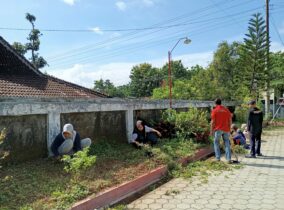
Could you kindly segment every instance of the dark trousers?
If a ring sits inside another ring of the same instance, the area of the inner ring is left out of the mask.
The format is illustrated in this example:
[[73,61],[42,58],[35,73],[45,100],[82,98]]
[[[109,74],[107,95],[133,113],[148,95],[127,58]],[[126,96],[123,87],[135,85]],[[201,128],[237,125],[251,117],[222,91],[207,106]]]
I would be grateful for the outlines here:
[[[151,132],[150,132],[146,134],[146,138],[140,139],[139,138],[136,140],[140,143],[146,144],[146,143],[150,142],[151,147],[152,146],[158,143],[157,142],[158,139],[155,133]],[[138,146],[136,143],[132,143],[132,144],[135,148],[140,149],[141,147],[142,146]]]
[[251,134],[250,142],[251,148],[250,154],[254,156],[257,154],[258,154],[262,153],[260,152],[261,146],[261,133],[256,133],[258,134]]

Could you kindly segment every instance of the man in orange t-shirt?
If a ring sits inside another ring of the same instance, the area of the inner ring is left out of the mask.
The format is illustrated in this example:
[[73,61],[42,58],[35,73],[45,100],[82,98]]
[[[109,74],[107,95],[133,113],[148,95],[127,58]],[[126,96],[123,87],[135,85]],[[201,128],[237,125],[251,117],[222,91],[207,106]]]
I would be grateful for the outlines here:
[[211,133],[214,137],[214,147],[216,160],[219,161],[221,156],[220,149],[219,141],[222,135],[222,137],[225,145],[225,149],[226,159],[230,164],[231,162],[231,154],[230,145],[229,134],[232,121],[232,116],[229,110],[225,107],[221,105],[221,98],[220,100],[219,98],[215,100],[216,107],[212,110],[211,115]]

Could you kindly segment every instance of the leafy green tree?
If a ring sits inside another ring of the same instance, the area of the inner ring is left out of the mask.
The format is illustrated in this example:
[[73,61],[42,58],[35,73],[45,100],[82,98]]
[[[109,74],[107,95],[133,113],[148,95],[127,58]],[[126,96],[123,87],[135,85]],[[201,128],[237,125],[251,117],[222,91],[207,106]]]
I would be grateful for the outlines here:
[[26,46],[22,44],[19,42],[14,42],[12,45],[12,46],[17,52],[18,53],[24,56],[27,51]]
[[196,66],[193,66],[189,69],[188,74],[189,74],[189,78],[187,79],[190,79],[197,74],[202,71],[205,70],[202,66],[198,65],[194,65]]
[[152,67],[152,65],[147,63],[143,63],[133,67],[131,71],[130,78],[131,79],[130,86],[131,96],[138,97],[146,97],[151,96],[154,88],[159,87],[162,81],[162,76],[160,70],[157,68]]
[[113,83],[108,80],[108,79],[104,81],[103,79],[99,79],[101,80],[96,80],[94,83],[94,88],[92,88],[96,91],[103,93],[112,97],[117,97],[124,98],[129,96],[130,94],[130,89],[129,85],[124,85],[116,87]]
[[271,65],[271,74],[272,76],[271,87],[275,89],[276,95],[278,97],[282,97],[282,95],[284,92],[284,52],[279,52],[275,53],[271,53],[270,57]]
[[26,49],[31,51],[32,56],[31,59],[32,64],[38,68],[42,68],[47,65],[47,63],[43,57],[39,56],[39,53],[36,52],[39,51],[40,43],[39,37],[42,36],[41,32],[37,29],[35,29],[35,27],[34,22],[36,21],[36,17],[33,15],[29,13],[26,13],[26,18],[31,24],[32,25],[32,29],[28,37],[27,38],[29,42],[26,45]]
[[42,36],[41,32],[37,29],[36,29],[34,24],[36,20],[36,17],[33,15],[29,13],[26,13],[26,19],[31,23],[32,27],[32,28],[27,38],[27,39],[29,42],[25,44],[24,45],[18,42],[14,42],[13,45],[12,45],[19,54],[24,55],[29,51],[31,51],[31,56],[30,60],[33,65],[37,68],[39,69],[44,67],[44,66],[48,65],[46,61],[43,57],[39,56],[39,53],[36,52],[39,51],[40,43],[39,37]]
[[243,80],[245,85],[247,86],[252,97],[258,98],[260,90],[264,89],[266,78],[265,70],[266,52],[266,31],[265,20],[262,18],[260,13],[258,13],[253,15],[253,18],[250,19],[248,28],[248,32],[249,33],[245,34],[246,38],[244,38],[244,44],[242,45],[241,56],[241,61],[243,69]]
[[[181,60],[176,60],[178,61],[171,61],[171,73],[173,80],[184,79],[189,79],[189,76],[190,74],[187,68],[182,64]],[[164,77],[164,78],[168,78],[168,63],[166,63],[162,68],[161,70]]]
[[216,84],[218,84],[217,88],[217,92],[222,92],[222,99],[226,99],[231,100],[236,99],[236,94],[238,93],[238,89],[241,85],[240,86],[241,77],[239,65],[239,43],[235,42],[229,44],[225,41],[219,44],[217,50],[214,54],[213,60],[210,65],[210,70],[212,71],[214,79]]
[[126,98],[129,97],[131,92],[130,93],[131,89],[130,91],[130,85],[128,84],[126,85],[124,85],[116,87],[117,89],[116,95],[114,95],[114,96],[122,98]]

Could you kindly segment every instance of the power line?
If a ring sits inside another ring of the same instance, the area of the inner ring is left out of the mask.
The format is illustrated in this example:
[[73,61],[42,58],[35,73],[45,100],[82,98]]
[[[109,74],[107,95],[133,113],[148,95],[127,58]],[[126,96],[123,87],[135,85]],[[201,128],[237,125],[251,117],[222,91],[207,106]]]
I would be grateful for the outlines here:
[[[223,22],[219,22],[216,24],[210,24],[209,28],[207,25],[211,22],[209,22],[202,25],[205,27],[201,28],[200,29],[200,26],[198,30],[193,30],[193,32],[189,32],[191,35],[191,37],[195,35],[196,34],[198,34],[208,31],[208,29],[213,30],[217,28],[217,24],[225,25],[223,24],[229,21],[226,19],[225,19],[221,21]],[[92,54],[88,56],[84,56],[84,57],[78,60],[78,59],[75,61],[84,61],[89,59],[90,58],[98,58],[100,59],[105,56],[109,57],[112,55],[116,55],[113,53],[117,53],[118,51],[118,55],[122,54],[120,52],[121,50],[125,50],[125,48],[120,48],[115,51],[112,51],[111,54],[100,55],[96,55]],[[125,47],[128,49],[141,49],[141,47],[140,46],[137,46],[133,47]],[[184,28],[182,31],[179,31],[176,33],[174,34],[179,34],[182,32],[184,35],[184,30],[185,32]],[[161,41],[165,41],[164,40],[167,42],[172,40],[174,40],[170,38],[169,40],[168,38]],[[155,44],[157,43],[155,40],[154,42],[150,42],[149,44]],[[147,44],[141,43],[143,46],[143,48],[148,45],[146,45]],[[63,61],[61,61],[58,62],[61,63],[67,63]],[[154,39],[158,39],[156,38],[152,38],[152,41]],[[151,40],[151,39],[148,39],[148,41]],[[257,9],[259,8],[256,8],[253,10]],[[250,10],[248,11],[253,11],[251,10]],[[173,37],[176,38],[176,37],[177,36]],[[59,63],[57,62],[56,62],[54,63]],[[205,29],[207,30],[202,30]],[[66,62],[66,59],[65,60]]]
[[[70,54],[79,54],[81,50],[85,50],[89,51],[89,49],[93,47],[98,48],[98,46],[103,46],[104,44],[111,43],[120,42],[121,44],[121,40],[125,39],[134,35],[140,35],[138,34],[144,31],[136,31],[127,34],[122,37],[116,37],[108,39],[105,40],[91,45],[89,44],[85,46],[71,50],[61,54],[58,54],[49,58],[48,59],[48,60],[53,59],[58,59],[61,57],[65,57],[65,55]],[[202,13],[207,11],[211,9],[210,5],[205,7],[199,10],[181,15],[177,17],[166,20],[163,21],[153,25],[151,27],[159,26],[162,25],[177,21],[181,19],[188,18],[186,17],[191,16],[197,13]],[[199,17],[198,17],[194,19],[197,19],[198,21]],[[225,4],[228,1],[224,1]],[[156,31],[160,31],[162,29],[160,29]]]
[[[141,50],[152,46],[160,46],[166,44],[168,44],[169,41],[173,41],[180,37],[182,35],[184,35],[184,31],[179,31],[173,36],[166,39],[160,40],[158,42],[156,41],[146,43],[148,44],[143,44],[142,46],[127,48],[128,51],[123,53],[125,55],[130,54],[137,51],[137,49]],[[113,57],[121,55],[121,53],[118,48],[118,50],[109,54],[107,54],[96,56],[92,56],[85,57],[76,61],[81,63],[82,64],[88,63],[89,60],[90,62],[90,58],[99,60],[97,61],[99,62],[103,62],[101,61],[111,58],[109,57]],[[192,36],[196,36],[202,33],[217,29],[218,28],[222,27],[225,25],[231,24],[231,20],[230,19],[228,24],[228,20],[226,20],[220,23],[219,24],[211,25],[211,27],[206,26],[201,29],[207,29],[205,30],[201,30],[195,32],[197,33],[193,34],[192,35]],[[59,64],[59,66],[66,65],[66,62],[62,62],[64,63]],[[71,62],[67,62],[67,64],[69,63]]]
[[[86,50],[87,52],[90,51],[93,46],[97,49],[99,45],[100,46],[102,47],[106,44],[112,42],[117,42],[121,43],[121,41],[129,36],[135,35],[143,31],[134,32],[127,34],[123,37],[119,37],[108,39],[104,41],[97,43],[96,43],[93,45],[89,45],[75,49],[66,53],[60,54],[47,58],[47,60],[51,60],[55,59],[56,60],[60,59],[68,54],[81,54],[80,50]],[[207,11],[211,9],[212,8],[211,6],[207,6],[199,11],[199,10],[179,16],[175,18],[168,20],[162,22],[154,25],[155,26],[171,22],[177,21],[177,20],[185,18],[195,13]],[[195,19],[199,20],[201,18],[206,16],[210,16],[213,14],[211,13],[207,13],[209,14],[201,15]],[[230,9],[244,4],[237,4],[227,8],[225,9]],[[184,23],[181,24],[185,24],[183,25],[189,24],[188,21]],[[217,4],[219,5],[223,3],[221,2]],[[225,3],[229,2],[227,1],[223,2]],[[198,22],[197,20],[196,23]],[[235,0],[231,0],[233,1]]]
[[[62,60],[69,60],[73,57],[77,55],[81,55],[86,54],[93,51],[93,49],[89,49],[83,52],[77,52],[77,51],[72,54],[68,56],[62,56],[57,59],[51,59],[50,63],[57,63],[56,61],[62,62]],[[205,23],[202,25],[212,24],[216,20],[222,19],[222,20],[227,16],[223,16],[219,17],[213,18],[209,20],[207,20],[197,21],[200,23]],[[256,8],[239,12],[232,14],[232,16],[236,16],[241,15],[245,13],[253,11],[262,7],[258,7]],[[137,37],[132,37],[126,40],[128,43],[128,41],[133,39]],[[145,36],[146,35],[151,34],[154,32],[150,32],[152,33],[144,34],[144,38]],[[187,26],[189,24],[184,24],[184,26]],[[91,55],[91,57],[93,56],[95,55]],[[121,51],[121,48],[120,49]]]
[[272,24],[275,30],[282,45],[284,46],[284,43],[278,30],[274,20],[273,16],[270,14],[272,22]]

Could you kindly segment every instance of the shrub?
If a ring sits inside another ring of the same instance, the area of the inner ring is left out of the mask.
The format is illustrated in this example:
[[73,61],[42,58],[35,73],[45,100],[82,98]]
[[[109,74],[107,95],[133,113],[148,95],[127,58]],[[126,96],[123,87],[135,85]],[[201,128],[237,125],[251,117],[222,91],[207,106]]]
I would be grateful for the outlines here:
[[248,109],[247,105],[243,104],[241,106],[237,106],[234,113],[235,113],[236,117],[236,121],[238,121],[240,123],[245,123],[247,120],[248,113]]
[[65,164],[64,170],[67,172],[72,174],[73,175],[73,179],[75,182],[77,181],[80,174],[80,172],[85,170],[91,166],[95,164],[96,160],[96,156],[88,156],[89,151],[89,147],[87,147],[82,150],[75,153],[72,157],[68,155],[64,155],[62,159],[62,160]]
[[207,115],[206,111],[200,110],[196,108],[188,108],[190,109],[186,112],[180,112],[178,113],[174,110],[166,110],[163,114],[163,119],[166,120],[171,123],[175,124],[175,126],[177,130],[178,138],[185,139],[193,137],[199,142],[202,143],[208,143],[209,139],[209,135],[210,131],[209,126],[207,119]]

